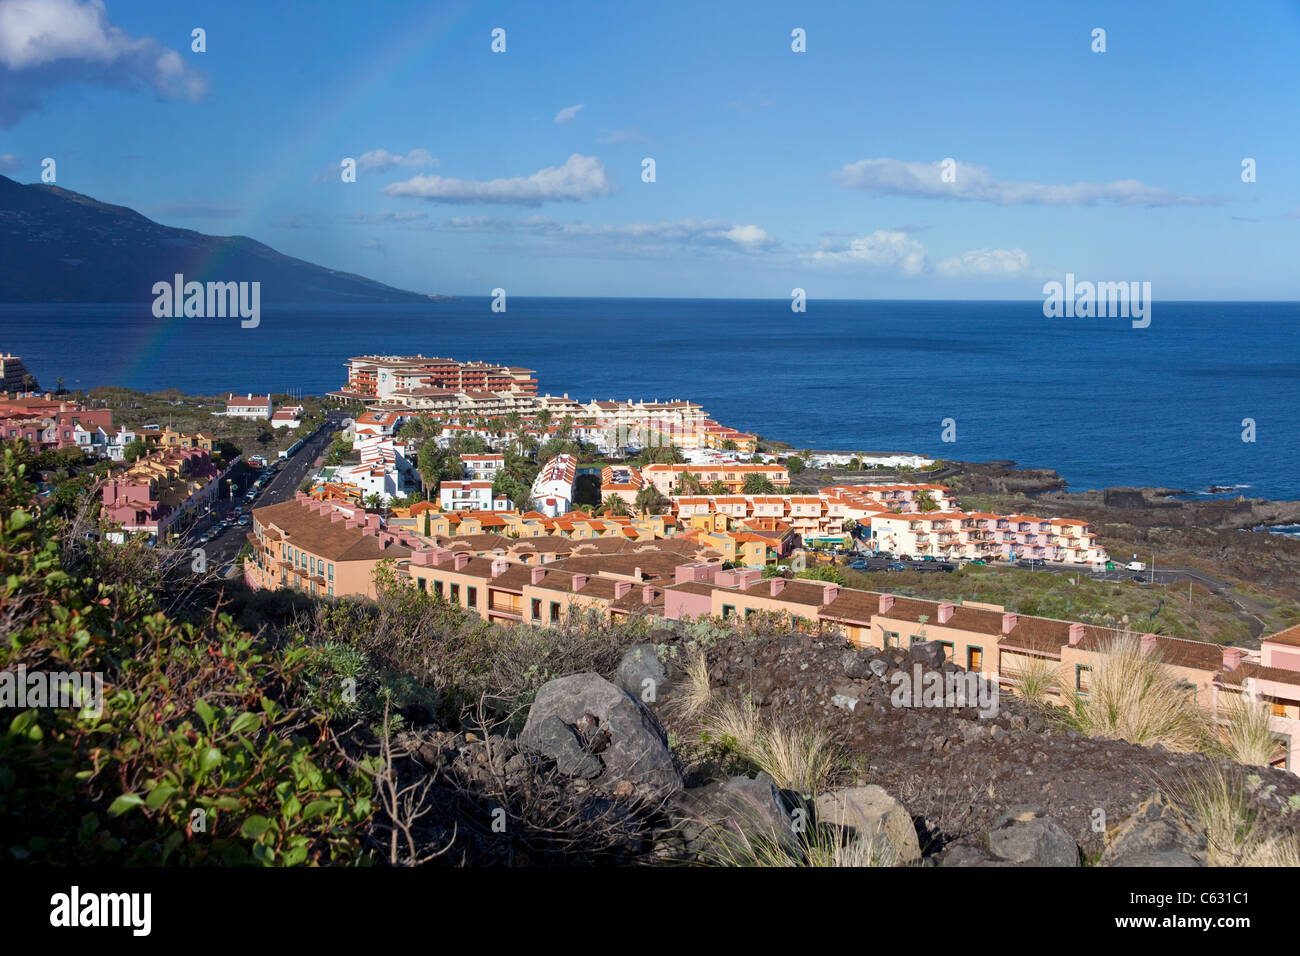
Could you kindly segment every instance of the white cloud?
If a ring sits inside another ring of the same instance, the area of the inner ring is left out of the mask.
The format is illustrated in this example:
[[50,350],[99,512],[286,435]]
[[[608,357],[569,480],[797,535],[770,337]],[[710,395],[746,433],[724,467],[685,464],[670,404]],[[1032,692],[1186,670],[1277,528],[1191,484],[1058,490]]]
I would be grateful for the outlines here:
[[954,163],[955,178],[953,182],[944,182],[942,162],[922,163],[883,158],[860,160],[846,165],[834,176],[841,185],[871,193],[929,198],[950,198],[989,202],[1000,205],[1095,205],[1101,203],[1128,206],[1218,205],[1220,200],[1209,197],[1182,196],[1129,179],[1108,183],[1041,184],[998,180],[985,167]]
[[358,223],[369,224],[395,223],[427,220],[428,213],[421,211],[384,211],[376,214],[352,214],[347,217],[349,221]]
[[573,154],[562,166],[545,168],[528,176],[479,181],[457,179],[438,176],[419,176],[384,187],[383,192],[387,195],[420,198],[435,202],[467,204],[475,203],[537,206],[545,202],[580,201],[610,193],[611,185],[605,168],[598,158]]
[[580,110],[583,109],[585,104],[578,104],[561,109],[554,118],[555,124],[566,124],[572,122]]
[[21,166],[21,161],[19,157],[13,154],[4,154],[0,156],[0,172],[13,172],[18,170]]
[[110,22],[103,0],[0,0],[0,64],[5,74],[0,83],[0,125],[9,124],[40,106],[40,94],[51,86],[70,81],[127,86],[147,85],[162,97],[195,101],[206,93],[206,80],[177,52],[148,37],[134,38]]
[[868,268],[900,273],[905,276],[918,276],[925,271],[927,254],[925,246],[902,231],[877,230],[868,236],[855,238],[846,244],[834,245],[826,241],[823,246],[808,257],[815,262],[834,264],[861,265]]
[[414,149],[404,155],[391,153],[383,149],[366,151],[359,156],[356,163],[360,169],[366,171],[384,171],[395,167],[422,168],[439,165],[439,160],[426,149]]
[[449,218],[437,227],[442,230],[459,232],[514,233],[563,240],[598,240],[605,245],[616,245],[624,248],[663,249],[670,247],[709,247],[752,254],[772,250],[778,243],[767,231],[755,224],[738,225],[715,219],[701,220],[692,218],[654,223],[641,222],[619,225],[572,222],[565,223],[543,216],[531,216],[518,220],[486,216]]
[[942,260],[936,265],[935,270],[938,274],[947,278],[962,278],[993,279],[1014,278],[1025,274],[1030,269],[1030,257],[1026,252],[1018,248],[1008,250],[1004,249],[981,248]]

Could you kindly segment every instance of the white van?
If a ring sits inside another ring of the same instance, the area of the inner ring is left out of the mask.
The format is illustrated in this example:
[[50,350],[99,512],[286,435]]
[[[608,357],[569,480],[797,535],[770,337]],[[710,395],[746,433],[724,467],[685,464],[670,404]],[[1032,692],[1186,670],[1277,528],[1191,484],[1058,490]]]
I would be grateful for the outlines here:
[[1131,561],[1126,566],[1127,570],[1139,572],[1145,571],[1147,567],[1144,562],[1136,561]]

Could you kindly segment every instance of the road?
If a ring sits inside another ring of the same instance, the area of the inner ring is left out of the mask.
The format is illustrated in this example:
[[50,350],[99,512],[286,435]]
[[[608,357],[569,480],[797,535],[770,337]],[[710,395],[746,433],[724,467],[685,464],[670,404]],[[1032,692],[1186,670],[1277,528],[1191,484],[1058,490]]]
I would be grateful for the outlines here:
[[[220,523],[223,519],[235,519],[255,508],[291,500],[304,478],[313,471],[313,463],[327,448],[345,416],[344,412],[334,411],[322,426],[287,460],[274,464],[271,478],[251,502],[244,495],[260,472],[249,469],[243,473],[232,498],[226,498],[214,503],[212,518],[196,522],[190,534],[198,535]],[[204,550],[208,565],[223,569],[230,564],[246,542],[246,535],[251,529],[251,522],[242,525],[233,520],[229,526],[206,543],[195,541],[194,546]]]

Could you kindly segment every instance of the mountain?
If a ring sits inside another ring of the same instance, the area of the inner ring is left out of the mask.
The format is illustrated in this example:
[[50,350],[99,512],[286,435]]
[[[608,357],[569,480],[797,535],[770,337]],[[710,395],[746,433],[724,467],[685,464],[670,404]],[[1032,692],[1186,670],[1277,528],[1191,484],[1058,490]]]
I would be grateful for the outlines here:
[[280,253],[259,242],[243,236],[222,237],[161,225],[126,207],[110,205],[52,185],[36,184],[24,185],[0,175],[0,302],[153,302],[152,286],[159,281],[172,282],[175,274],[183,274],[186,281],[261,281],[263,304],[336,301],[362,303],[431,301],[429,296],[397,289],[358,275],[327,269]]

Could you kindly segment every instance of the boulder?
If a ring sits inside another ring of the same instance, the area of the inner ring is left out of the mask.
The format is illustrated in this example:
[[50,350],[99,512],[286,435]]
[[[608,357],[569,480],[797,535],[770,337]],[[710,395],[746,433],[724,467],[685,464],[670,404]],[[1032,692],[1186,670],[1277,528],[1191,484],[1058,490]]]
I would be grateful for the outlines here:
[[908,655],[911,660],[931,668],[940,668],[944,661],[945,649],[941,643],[933,641],[915,643],[908,649]]
[[770,776],[761,772],[756,779],[740,776],[677,792],[671,800],[670,811],[688,851],[694,854],[704,853],[706,857],[720,856],[726,858],[737,854],[746,841],[752,845],[757,841],[766,847],[781,846],[795,856],[800,846],[793,819]]
[[1078,845],[1059,824],[1038,810],[1030,808],[1018,808],[1005,813],[996,820],[988,835],[989,850],[995,857],[1021,865],[1052,867],[1079,867],[1080,861]]
[[[660,799],[682,787],[682,781],[667,745],[665,733],[653,714],[627,692],[594,673],[581,673],[549,681],[540,688],[519,738],[521,745],[559,759],[547,747],[568,747],[548,719],[553,717],[572,728],[582,723],[584,732],[572,731],[575,741],[599,739],[602,747],[598,755],[582,752],[602,763],[603,771],[591,779],[593,784],[607,791]],[[599,727],[599,734],[592,734],[592,726]]]
[[859,836],[882,842],[881,850],[900,866],[920,862],[921,854],[918,837],[911,816],[901,803],[877,784],[830,791],[818,795],[814,803],[818,824],[850,828]]
[[1205,867],[1206,834],[1162,794],[1156,794],[1141,803],[1135,812],[1110,830],[1098,865],[1138,867]]
[[605,769],[600,759],[587,751],[574,727],[552,714],[539,723],[528,745],[556,761],[557,768],[566,775],[586,779],[591,779],[600,775]]
[[869,667],[871,660],[871,656],[860,650],[854,649],[844,650],[840,657],[840,665],[845,676],[855,680],[865,677],[872,672]]
[[621,658],[616,671],[616,684],[643,703],[656,703],[667,687],[668,681],[667,672],[660,659],[655,644],[643,643],[630,647]]

